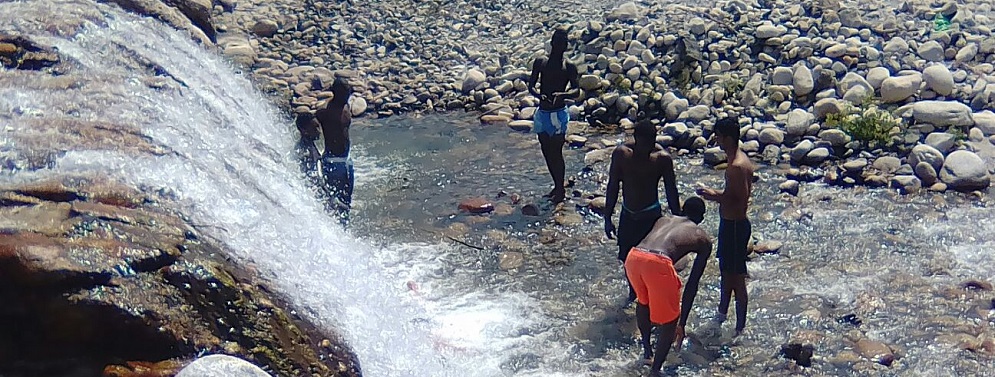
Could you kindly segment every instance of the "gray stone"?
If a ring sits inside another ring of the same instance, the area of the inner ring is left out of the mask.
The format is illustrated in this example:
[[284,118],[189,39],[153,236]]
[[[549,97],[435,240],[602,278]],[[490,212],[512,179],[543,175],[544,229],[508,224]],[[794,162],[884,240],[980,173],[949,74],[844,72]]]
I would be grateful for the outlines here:
[[944,160],[944,154],[938,149],[926,144],[919,144],[914,147],[908,156],[909,165],[914,167],[921,163],[925,163],[931,166],[936,171],[942,168]]
[[800,185],[799,181],[793,180],[787,180],[781,183],[778,187],[780,192],[787,193],[793,196],[797,196],[799,189]]
[[881,67],[876,67],[869,70],[866,76],[866,81],[871,85],[873,89],[879,89],[881,85],[884,80],[890,77],[890,72],[887,68]]
[[787,67],[776,67],[773,72],[771,76],[771,85],[791,85],[793,78],[793,74],[791,68]]
[[785,137],[784,132],[779,129],[775,128],[764,128],[759,134],[758,138],[759,142],[765,145],[779,145],[783,143]]
[[862,77],[858,74],[854,72],[848,72],[843,79],[839,81],[839,87],[840,91],[844,93],[849,90],[852,86],[856,85],[860,85],[865,87],[869,92],[873,92],[874,88]]
[[710,166],[714,166],[724,162],[726,162],[727,156],[725,152],[721,148],[717,147],[713,147],[705,150],[703,154],[704,162]]
[[688,118],[696,121],[700,121],[708,118],[710,113],[710,107],[703,105],[698,105],[688,109],[686,112]]
[[844,169],[849,175],[856,175],[863,171],[869,164],[866,158],[859,158],[854,160],[848,161],[842,165]]
[[368,104],[366,100],[362,96],[354,95],[349,98],[349,105],[351,112],[352,116],[357,117],[366,112],[368,108]]
[[176,375],[176,377],[228,377],[232,376],[247,377],[271,377],[269,374],[260,368],[242,359],[232,356],[217,354],[213,354],[199,358],[182,369]]
[[665,135],[670,136],[677,140],[681,139],[689,135],[689,129],[685,123],[681,122],[677,122],[665,124],[661,132]]
[[835,44],[828,47],[824,52],[825,56],[832,58],[838,58],[846,54],[847,47],[845,44]]
[[508,123],[508,126],[512,129],[516,131],[523,132],[527,132],[532,130],[534,125],[533,121],[529,120],[516,120]]
[[[756,140],[750,140],[740,143],[740,149],[745,153],[757,153],[760,149],[760,143]],[[707,144],[707,141],[703,144]]]
[[943,132],[934,132],[927,135],[925,139],[925,144],[941,152],[948,152],[955,147],[957,141],[955,135]]
[[985,163],[979,156],[972,152],[963,150],[958,150],[947,156],[939,176],[942,181],[947,184],[948,188],[960,191],[964,191],[981,190],[987,188],[990,184],[991,178]]
[[820,139],[830,143],[834,148],[842,147],[851,141],[851,137],[841,130],[837,129],[827,129],[819,132],[818,136]]
[[922,183],[918,177],[910,175],[898,175],[891,178],[889,187],[897,189],[903,194],[907,194],[917,192],[922,188]]
[[952,73],[943,65],[937,64],[926,68],[923,72],[923,78],[927,89],[930,89],[940,95],[947,96],[953,92],[954,86],[954,81]]
[[469,69],[465,75],[462,84],[461,89],[464,94],[468,93],[475,88],[486,81],[486,75],[481,71],[477,69]]
[[886,173],[891,173],[897,171],[901,165],[901,161],[899,158],[891,156],[883,156],[874,160],[872,166],[876,169]]
[[884,52],[894,54],[903,54],[909,52],[909,45],[902,37],[894,37],[886,43],[883,49]]
[[920,44],[918,48],[917,53],[920,57],[928,61],[935,62],[940,62],[945,59],[945,55],[943,47],[937,41],[931,40],[924,43]]
[[873,93],[869,93],[867,88],[859,85],[851,87],[844,95],[843,99],[855,105],[860,105]]
[[978,45],[974,43],[969,43],[963,47],[956,53],[955,57],[955,61],[959,63],[963,63],[973,61],[977,55],[979,51]]
[[838,99],[832,98],[824,98],[815,103],[813,112],[816,118],[820,120],[824,120],[828,114],[838,114],[843,112],[844,108],[843,104]]
[[689,105],[689,101],[683,97],[679,99],[675,100],[668,104],[665,109],[665,113],[668,120],[676,119],[680,114],[687,110]]
[[905,76],[890,77],[882,81],[880,90],[882,103],[894,103],[903,101],[908,98],[914,96],[918,91],[922,81],[920,75],[903,75]]
[[796,96],[804,96],[809,94],[813,91],[815,84],[811,70],[806,65],[797,65],[794,71],[793,78],[794,92]]
[[795,109],[788,113],[786,129],[788,135],[795,136],[804,136],[807,132],[810,126],[814,123],[815,119],[814,115],[802,109]]
[[981,112],[972,114],[972,118],[976,127],[981,130],[984,135],[989,136],[995,135],[995,113],[987,110]]
[[773,24],[769,23],[765,23],[757,27],[755,34],[756,37],[760,39],[768,39],[783,36],[788,30],[785,26],[781,25],[774,26]]
[[971,108],[964,104],[959,102],[949,101],[918,101],[913,106],[913,117],[918,122],[931,124],[937,126],[973,126],[974,122],[972,118]]
[[629,68],[626,72],[626,77],[633,82],[638,80],[641,74],[641,71],[639,67],[631,67],[633,68]]
[[938,178],[937,174],[937,170],[932,167],[929,163],[925,162],[921,162],[915,165],[914,171],[917,177],[919,177],[922,182],[924,186],[930,186],[937,182]]
[[704,20],[698,17],[694,17],[687,23],[688,31],[696,35],[700,35],[704,34],[707,29],[707,27]]
[[578,80],[580,87],[586,91],[591,91],[599,89],[602,87],[602,81],[600,77],[593,75],[582,75]]
[[260,37],[267,38],[271,37],[277,33],[279,29],[279,26],[276,21],[269,19],[265,19],[257,22],[253,25],[251,29],[254,34]]
[[862,18],[862,11],[856,8],[841,8],[838,12],[840,22],[843,26],[851,28],[860,29],[866,26],[865,22]]
[[807,154],[804,159],[804,162],[809,163],[807,164],[817,165],[828,159],[831,154],[828,148],[823,147],[819,147],[814,149]]
[[803,162],[806,155],[814,149],[814,145],[811,141],[807,140],[803,140],[797,144],[794,148],[792,148],[789,154],[790,158],[793,162],[799,163]]

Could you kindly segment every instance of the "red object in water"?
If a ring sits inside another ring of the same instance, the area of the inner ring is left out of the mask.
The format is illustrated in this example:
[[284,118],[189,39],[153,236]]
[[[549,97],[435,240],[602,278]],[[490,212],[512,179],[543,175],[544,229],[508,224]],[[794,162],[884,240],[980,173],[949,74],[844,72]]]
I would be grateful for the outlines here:
[[481,198],[473,198],[462,201],[459,205],[459,209],[470,213],[479,214],[486,213],[490,212],[494,210],[493,204],[485,199]]

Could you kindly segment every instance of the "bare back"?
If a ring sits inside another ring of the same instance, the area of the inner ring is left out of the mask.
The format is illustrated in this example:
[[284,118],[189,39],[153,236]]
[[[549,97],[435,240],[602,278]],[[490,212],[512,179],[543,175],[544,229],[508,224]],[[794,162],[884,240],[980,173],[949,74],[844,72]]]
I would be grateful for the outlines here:
[[[673,160],[667,152],[657,145],[647,158],[636,156],[630,143],[619,147],[621,151],[619,164],[622,189],[623,205],[631,210],[636,211],[658,203],[659,199],[658,189],[660,181],[665,175],[673,172]],[[668,201],[672,198],[668,192]]]
[[708,234],[696,224],[684,217],[668,217],[658,219],[653,229],[636,247],[652,251],[668,257],[675,262],[680,260],[690,253],[711,253],[711,240]]
[[316,118],[321,125],[325,146],[324,153],[339,157],[344,157],[348,155],[350,147],[349,132],[349,128],[351,124],[351,112],[348,108],[347,103],[339,104],[333,102],[328,104],[325,108],[316,112]]
[[733,161],[726,170],[725,175],[726,185],[724,190],[727,197],[721,201],[719,210],[721,218],[729,220],[742,220],[747,218],[747,210],[750,197],[752,193],[752,180],[755,168],[752,162],[744,152],[738,151],[736,156]]

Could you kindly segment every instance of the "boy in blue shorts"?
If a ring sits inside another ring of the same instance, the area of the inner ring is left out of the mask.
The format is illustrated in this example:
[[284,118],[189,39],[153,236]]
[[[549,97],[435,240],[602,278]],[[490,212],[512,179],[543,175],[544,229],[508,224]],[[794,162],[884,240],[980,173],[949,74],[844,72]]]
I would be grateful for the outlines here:
[[[569,119],[569,115],[565,102],[568,98],[574,98],[579,94],[578,71],[577,67],[564,59],[568,39],[566,30],[558,28],[554,32],[551,39],[551,50],[548,58],[539,58],[534,61],[528,87],[531,94],[541,99],[539,108],[534,117],[534,130],[537,134],[545,161],[554,183],[554,189],[547,195],[553,203],[558,203],[565,199],[564,177],[565,173],[565,164],[562,152]],[[566,90],[569,83],[570,91]],[[538,82],[539,88],[535,88]]]

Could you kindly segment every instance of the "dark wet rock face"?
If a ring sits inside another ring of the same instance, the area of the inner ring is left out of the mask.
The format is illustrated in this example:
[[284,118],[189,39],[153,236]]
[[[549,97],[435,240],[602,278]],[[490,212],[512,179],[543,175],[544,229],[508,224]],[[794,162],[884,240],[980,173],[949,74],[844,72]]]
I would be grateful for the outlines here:
[[271,296],[252,274],[222,259],[226,252],[217,245],[200,237],[197,229],[164,208],[162,198],[151,198],[128,188],[90,179],[69,179],[0,189],[0,301],[0,320],[18,325],[6,327],[0,335],[0,376],[91,376],[172,375],[185,363],[200,353],[234,354],[279,375],[359,376],[358,366],[350,350],[335,337],[321,335],[313,325],[291,316],[279,298]]
[[781,345],[781,353],[784,357],[795,361],[798,365],[806,367],[811,367],[812,363],[812,358],[814,351],[814,347],[809,344],[792,343],[792,344]]
[[40,70],[52,67],[60,62],[60,57],[53,49],[40,46],[25,38],[18,36],[0,34],[0,66],[10,69],[33,70]]

